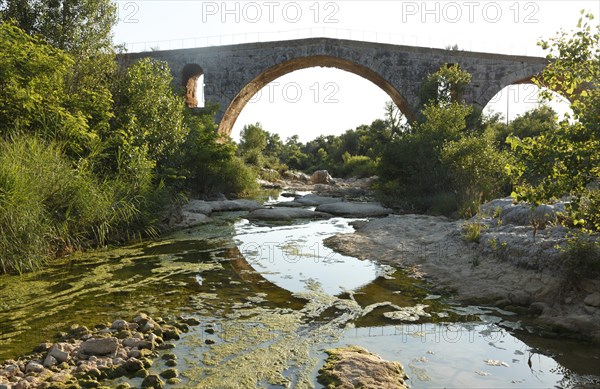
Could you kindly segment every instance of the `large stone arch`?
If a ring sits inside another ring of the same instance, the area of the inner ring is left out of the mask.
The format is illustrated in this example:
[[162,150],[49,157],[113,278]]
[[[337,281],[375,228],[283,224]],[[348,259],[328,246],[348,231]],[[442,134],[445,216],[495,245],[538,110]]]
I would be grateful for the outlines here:
[[373,70],[349,60],[337,57],[325,55],[310,56],[302,57],[292,59],[268,68],[245,85],[233,99],[227,108],[219,125],[219,133],[226,135],[230,135],[232,129],[240,113],[253,96],[265,86],[276,79],[294,71],[314,67],[324,67],[340,69],[357,75],[370,81],[387,93],[403,114],[410,120],[415,120],[415,115],[406,100],[396,88],[382,76]]

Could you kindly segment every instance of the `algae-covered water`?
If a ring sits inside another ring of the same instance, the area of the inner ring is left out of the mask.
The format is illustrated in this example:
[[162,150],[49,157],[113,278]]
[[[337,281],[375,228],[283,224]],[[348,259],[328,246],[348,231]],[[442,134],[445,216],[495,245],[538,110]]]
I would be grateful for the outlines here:
[[[159,241],[113,250],[75,255],[53,263],[42,271],[21,276],[0,276],[0,361],[30,352],[35,345],[76,324],[91,326],[121,318],[130,319],[139,311],[162,317],[182,315],[197,318],[202,323],[183,335],[170,352],[176,354],[182,381],[178,386],[216,388],[240,387],[320,387],[316,378],[327,348],[353,344],[363,346],[387,359],[402,362],[409,377],[409,384],[416,388],[441,387],[499,387],[524,388],[589,386],[600,385],[600,349],[596,346],[568,340],[549,340],[530,334],[515,314],[493,308],[460,306],[452,303],[451,296],[432,295],[426,283],[409,277],[401,270],[372,261],[363,261],[335,253],[323,246],[322,240],[334,234],[353,232],[348,219],[340,218],[283,225],[248,222],[242,213],[228,213],[214,218],[216,223],[178,232]],[[151,369],[160,372],[165,366],[158,360]],[[138,386],[142,379],[130,379],[130,383]]]

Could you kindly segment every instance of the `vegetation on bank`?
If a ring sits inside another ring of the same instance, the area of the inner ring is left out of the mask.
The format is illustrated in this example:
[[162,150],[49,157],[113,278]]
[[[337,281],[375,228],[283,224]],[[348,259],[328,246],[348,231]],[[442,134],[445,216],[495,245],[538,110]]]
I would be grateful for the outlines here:
[[379,175],[378,194],[383,203],[407,211],[458,216],[472,216],[483,201],[511,194],[534,205],[568,196],[571,201],[565,221],[590,231],[600,230],[600,80],[600,33],[591,25],[592,15],[583,15],[573,36],[564,33],[541,43],[553,61],[535,82],[567,96],[574,114],[559,122],[551,109],[544,105],[505,125],[498,116],[484,117],[480,111],[464,102],[462,95],[472,76],[455,65],[445,65],[422,82],[418,120],[409,124],[391,102],[385,106],[385,117],[336,136],[321,136],[305,144],[296,136],[283,141],[257,124],[245,126],[239,146],[216,134],[215,106],[192,110],[185,108],[181,93],[172,89],[170,71],[165,63],[145,58],[124,69],[118,66],[110,32],[116,21],[116,7],[108,0],[78,0],[71,2],[33,2],[25,0],[5,0],[0,6],[0,140],[0,272],[22,272],[39,268],[46,259],[76,250],[158,234],[162,216],[181,194],[206,196],[219,193],[240,197],[255,190],[257,174],[269,180],[288,169],[310,172],[323,169],[338,177]]
[[185,108],[179,92],[172,90],[170,71],[165,63],[148,59],[142,60],[125,69],[119,67],[111,40],[111,29],[117,20],[115,5],[108,0],[79,0],[72,2],[37,2],[10,0],[0,3],[0,135],[2,143],[0,147],[0,272],[22,272],[37,269],[49,258],[76,250],[157,235],[163,213],[179,194],[208,195],[218,193],[241,195],[255,188],[255,175],[235,155],[235,146],[231,141],[219,139],[215,131],[214,107],[194,112]]

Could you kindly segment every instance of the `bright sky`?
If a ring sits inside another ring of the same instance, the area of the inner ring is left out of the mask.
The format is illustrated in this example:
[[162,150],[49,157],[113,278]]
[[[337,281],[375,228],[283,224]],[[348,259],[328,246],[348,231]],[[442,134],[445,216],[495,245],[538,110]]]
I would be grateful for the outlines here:
[[[540,37],[552,37],[560,28],[569,31],[575,27],[582,8],[600,18],[600,0],[486,1],[379,1],[357,0],[329,1],[306,0],[288,1],[227,1],[117,0],[120,20],[115,30],[115,43],[127,43],[129,51],[140,51],[155,48],[165,49],[325,36],[329,37],[441,48],[456,44],[465,50],[537,56],[546,55],[535,45]],[[337,69],[311,68],[291,73],[276,80],[256,95],[239,116],[232,135],[236,140],[243,125],[260,121],[266,130],[279,133],[282,139],[297,133],[304,142],[322,134],[336,134],[383,117],[383,106],[390,98],[376,86],[363,78]],[[508,108],[510,118],[536,106],[536,91],[530,86],[514,87],[496,97],[490,108],[505,115]]]

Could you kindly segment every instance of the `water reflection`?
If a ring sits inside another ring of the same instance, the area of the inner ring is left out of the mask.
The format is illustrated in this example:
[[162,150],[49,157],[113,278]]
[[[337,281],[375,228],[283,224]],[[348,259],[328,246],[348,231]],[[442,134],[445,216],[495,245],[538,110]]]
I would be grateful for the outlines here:
[[323,239],[338,233],[349,233],[354,230],[349,225],[349,219],[334,218],[329,220],[310,222],[288,226],[257,226],[245,220],[236,223],[236,243],[249,264],[271,282],[293,292],[305,291],[318,285],[325,292],[332,295],[354,290],[371,282],[386,272],[386,267],[369,260],[360,260],[333,252],[322,244]]
[[[347,219],[304,222],[286,226],[254,225],[232,214],[216,218],[217,224],[177,232],[163,240],[111,251],[83,254],[54,263],[43,271],[21,276],[0,276],[0,359],[14,357],[29,351],[33,346],[76,323],[90,326],[120,318],[129,318],[139,311],[165,316],[181,314],[198,318],[204,324],[187,334],[175,351],[180,357],[180,372],[202,371],[195,379],[200,382],[207,377],[218,379],[222,369],[228,368],[232,380],[249,372],[236,371],[236,363],[257,364],[268,360],[268,352],[277,351],[286,364],[278,367],[289,382],[315,382],[318,367],[324,357],[323,350],[336,345],[353,344],[361,345],[387,359],[400,361],[405,365],[413,387],[568,387],[587,382],[599,382],[599,347],[572,341],[549,340],[518,332],[512,333],[495,324],[517,319],[495,309],[449,306],[444,296],[431,296],[426,284],[408,277],[400,270],[335,254],[322,246],[322,240],[332,234],[352,231]],[[424,303],[430,316],[408,326],[383,317],[384,312]],[[314,366],[302,359],[287,355],[291,348],[299,354],[317,356]],[[307,291],[325,292],[312,299],[300,296]],[[351,315],[350,309],[374,308],[358,316]],[[209,324],[216,332],[209,335],[204,331]],[[205,343],[207,337],[216,342],[212,348]],[[249,355],[263,357],[255,361],[244,359]]]

